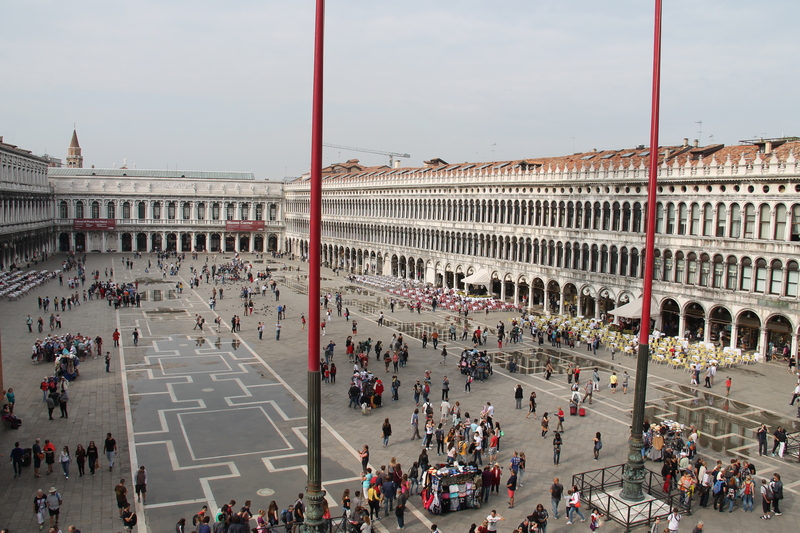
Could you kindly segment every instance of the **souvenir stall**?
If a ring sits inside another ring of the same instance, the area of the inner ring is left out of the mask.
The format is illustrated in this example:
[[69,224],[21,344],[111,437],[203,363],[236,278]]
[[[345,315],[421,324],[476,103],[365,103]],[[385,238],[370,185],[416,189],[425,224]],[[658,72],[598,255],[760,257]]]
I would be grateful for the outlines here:
[[422,495],[425,508],[432,514],[440,514],[468,509],[481,507],[481,495],[482,475],[479,469],[470,465],[463,465],[459,463],[451,466],[443,465],[438,468],[432,467],[426,473],[423,483],[425,487]]

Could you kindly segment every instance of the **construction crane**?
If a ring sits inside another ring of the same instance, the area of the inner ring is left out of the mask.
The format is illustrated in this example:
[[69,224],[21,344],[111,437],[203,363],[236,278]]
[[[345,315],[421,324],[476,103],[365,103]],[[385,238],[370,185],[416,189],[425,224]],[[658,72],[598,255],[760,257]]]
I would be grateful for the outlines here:
[[352,147],[340,145],[335,144],[323,143],[323,146],[333,148],[365,153],[369,153],[389,156],[390,162],[390,166],[394,167],[394,158],[408,158],[412,157],[408,154],[382,151]]

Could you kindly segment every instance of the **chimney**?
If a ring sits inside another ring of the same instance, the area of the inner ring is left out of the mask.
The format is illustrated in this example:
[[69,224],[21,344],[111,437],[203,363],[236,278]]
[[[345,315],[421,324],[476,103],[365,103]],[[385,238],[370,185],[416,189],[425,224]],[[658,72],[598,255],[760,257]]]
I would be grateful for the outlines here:
[[699,141],[698,139],[694,139],[693,143],[693,147],[696,148],[700,147],[699,146]]
[[772,153],[772,142],[770,141],[765,141],[764,150],[765,155],[768,155]]
[[395,160],[393,163],[393,168],[397,169],[400,168],[401,162],[400,160]]
[[597,148],[593,148],[592,151],[593,153],[597,153],[598,149],[597,151]]
[[684,138],[683,141],[683,147],[688,147],[689,145],[689,140],[688,138]]

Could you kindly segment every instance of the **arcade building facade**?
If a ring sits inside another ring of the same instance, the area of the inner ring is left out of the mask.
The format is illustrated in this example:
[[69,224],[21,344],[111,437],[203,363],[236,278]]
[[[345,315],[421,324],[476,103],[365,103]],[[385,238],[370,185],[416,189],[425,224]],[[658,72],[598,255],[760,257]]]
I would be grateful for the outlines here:
[[53,214],[54,194],[48,182],[48,158],[35,156],[31,152],[4,142],[0,135],[0,270],[6,269],[12,266],[23,266],[38,259],[41,254],[52,250],[54,241]]
[[236,172],[162,171],[155,170],[76,168],[51,168],[49,175],[55,196],[54,222],[57,250],[142,252],[155,251],[199,252],[257,252],[280,251],[282,231],[282,184],[268,181],[256,181],[253,174]]
[[[586,152],[565,156],[487,163],[449,164],[440,159],[429,160],[423,168],[331,166],[323,172],[323,220],[321,262],[353,273],[393,275],[477,294],[485,292],[535,311],[611,319],[610,311],[641,296],[650,150],[641,146],[630,149]],[[684,144],[659,148],[654,298],[663,333],[750,350],[790,347],[797,354],[800,331],[800,161],[800,142],[796,138],[744,141],[737,146]],[[308,255],[309,179],[306,175],[284,186],[285,250]],[[485,271],[486,286],[464,286],[463,278]]]

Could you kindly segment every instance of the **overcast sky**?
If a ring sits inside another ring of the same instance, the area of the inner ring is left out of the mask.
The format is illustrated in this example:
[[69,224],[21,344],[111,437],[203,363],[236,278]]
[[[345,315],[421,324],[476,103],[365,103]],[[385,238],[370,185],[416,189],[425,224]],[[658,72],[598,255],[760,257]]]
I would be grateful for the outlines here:
[[[0,37],[0,133],[8,143],[64,159],[75,122],[87,167],[120,167],[124,157],[135,168],[249,171],[269,180],[299,175],[309,170],[314,2],[310,0],[138,0],[134,2],[87,0],[27,0],[3,3]],[[375,150],[410,153],[403,166],[420,166],[424,160],[439,156],[449,162],[488,161],[564,154],[593,149],[621,149],[649,143],[649,108],[652,56],[653,2],[645,0],[482,0],[328,1],[326,23],[325,142]],[[661,144],[676,144],[701,135],[701,143],[733,143],[756,136],[800,135],[800,112],[794,96],[798,86],[796,22],[800,16],[800,2],[793,0],[762,2],[735,0],[664,0]],[[388,162],[384,156],[325,148],[325,164],[356,157],[370,166]]]

